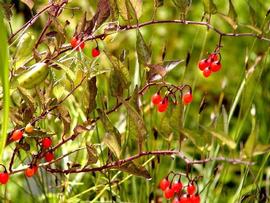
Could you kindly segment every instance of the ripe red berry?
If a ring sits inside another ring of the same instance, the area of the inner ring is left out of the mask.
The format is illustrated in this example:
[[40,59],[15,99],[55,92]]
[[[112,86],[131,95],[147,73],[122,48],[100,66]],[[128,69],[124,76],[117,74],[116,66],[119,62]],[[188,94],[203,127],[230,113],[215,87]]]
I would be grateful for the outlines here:
[[192,94],[190,92],[186,92],[188,93],[184,94],[182,99],[184,104],[186,105],[192,102],[193,98]]
[[52,140],[48,137],[47,137],[43,139],[42,142],[42,146],[44,149],[49,148],[52,144]]
[[172,202],[173,203],[180,203],[180,201],[178,197],[175,197]]
[[162,98],[159,93],[157,93],[152,96],[151,100],[154,105],[158,105],[162,100]]
[[0,175],[0,183],[2,184],[6,184],[8,182],[9,178],[9,174],[6,172],[1,172]]
[[48,162],[52,161],[54,158],[54,154],[51,152],[47,152],[45,155],[45,160]]
[[157,106],[158,108],[158,112],[165,112],[167,110],[169,102],[168,104],[168,98],[165,97]]
[[28,177],[33,177],[31,176],[35,175],[36,171],[37,173],[38,167],[36,166],[31,166],[25,170],[25,175]]
[[173,183],[171,187],[174,192],[177,193],[178,193],[182,190],[183,186],[181,182],[176,182],[174,183]]
[[210,67],[211,71],[216,72],[220,70],[221,69],[221,65],[220,61],[215,61],[211,63]]
[[207,68],[203,70],[203,74],[205,78],[206,76],[206,78],[210,76],[212,72],[210,69],[211,68]]
[[10,136],[10,140],[16,141],[21,139],[23,136],[23,131],[22,131],[18,129],[19,130],[16,130],[13,132],[11,138]]
[[192,195],[191,197],[190,195],[191,202],[194,203],[200,203],[200,196],[198,195]]
[[185,196],[182,196],[180,199],[180,203],[189,203],[189,198]]
[[100,55],[100,51],[99,51],[98,47],[94,48],[92,50],[92,57],[96,57]]
[[165,178],[161,180],[159,185],[161,190],[163,190],[164,191],[168,186],[169,188],[170,182],[167,178],[166,178]]
[[73,48],[75,48],[77,45],[77,41],[78,41],[76,37],[72,37],[74,38],[71,38],[70,43]]
[[208,60],[206,59],[202,59],[199,63],[198,65],[199,69],[203,71],[205,69],[210,66],[210,64]]
[[84,42],[80,40],[75,37],[73,37],[70,42],[70,43],[72,47],[72,48],[76,48],[77,52],[79,49],[84,49],[85,45],[85,43]]
[[214,53],[212,53],[209,55],[209,59],[212,61],[217,61],[218,59],[218,54]]
[[173,198],[174,194],[174,191],[170,188],[168,186],[164,192],[164,195],[166,199],[170,199]]
[[187,192],[189,195],[193,195],[194,194],[196,190],[196,186],[192,183],[190,184],[189,184],[187,188]]

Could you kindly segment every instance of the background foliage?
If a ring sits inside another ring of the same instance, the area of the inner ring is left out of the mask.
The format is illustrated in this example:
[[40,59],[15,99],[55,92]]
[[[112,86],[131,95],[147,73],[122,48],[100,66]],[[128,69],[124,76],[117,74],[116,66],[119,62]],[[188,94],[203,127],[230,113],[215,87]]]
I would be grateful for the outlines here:
[[[71,51],[69,42],[78,24],[82,27],[81,23],[86,11],[86,19],[91,19],[97,11],[104,17],[104,7],[97,7],[97,1],[69,1],[60,15],[55,18],[44,12],[27,30],[31,32],[29,41],[25,41],[21,32],[9,41],[9,74],[5,71],[4,40],[4,32],[1,31],[1,75],[2,93],[8,89],[7,77],[10,78],[11,103],[5,102],[2,95],[0,100],[2,137],[6,127],[10,133],[14,128],[22,127],[36,119],[34,135],[26,135],[22,143],[7,143],[3,155],[3,163],[8,167],[15,148],[19,150],[13,165],[14,172],[8,184],[0,188],[2,201],[19,202],[23,200],[29,202],[104,202],[108,201],[125,202],[166,202],[161,198],[162,193],[158,188],[159,181],[171,171],[186,172],[186,163],[178,156],[144,156],[124,166],[117,166],[111,170],[77,173],[58,173],[52,169],[79,170],[84,167],[89,168],[98,167],[116,160],[129,157],[138,153],[138,145],[142,145],[142,151],[171,150],[180,150],[190,159],[203,159],[217,157],[240,159],[256,163],[251,166],[218,161],[213,161],[191,166],[191,177],[203,176],[198,182],[203,202],[269,202],[269,149],[269,116],[270,112],[269,73],[269,15],[270,2],[261,0],[215,1],[215,6],[211,5],[211,1],[193,1],[187,14],[182,1],[127,1],[126,5],[121,0],[111,1],[112,5],[118,5],[118,12],[114,13],[94,32],[93,37],[103,33],[106,27],[117,25],[136,25],[136,17],[140,23],[151,21],[156,11],[155,20],[174,20],[183,19],[186,13],[186,19],[199,22],[206,11],[204,22],[225,33],[232,33],[231,36],[223,36],[221,44],[222,70],[206,79],[197,68],[198,61],[214,51],[220,40],[218,33],[197,24],[170,23],[152,24],[141,28],[124,31],[106,30],[110,34],[103,39],[87,40],[85,49],[81,52]],[[164,81],[175,85],[188,84],[192,87],[194,99],[191,105],[171,105],[166,113],[158,113],[150,101],[153,94],[159,89],[155,86],[148,89],[140,99],[140,108],[137,103],[136,85],[140,90],[146,83],[147,68],[145,62],[156,64],[161,63],[164,52],[166,61],[186,59],[189,52],[191,58],[186,66],[184,62],[178,65],[165,76]],[[29,1],[8,1],[2,5],[9,37],[49,2],[43,1]],[[72,135],[77,136],[55,150],[55,158],[76,151],[47,167],[40,167],[39,174],[30,179],[25,177],[20,170],[33,161],[33,154],[39,153],[38,143],[41,137],[51,136],[55,146]],[[45,59],[50,59],[49,74],[44,82],[26,90],[18,81],[18,76],[28,67]],[[97,58],[92,58],[91,49],[95,47],[97,42],[102,54]],[[49,19],[53,20],[41,41],[34,47]],[[10,108],[9,122],[4,122],[5,113],[4,109],[5,103]],[[108,115],[104,113],[114,108],[118,101],[125,104]],[[253,36],[238,36],[234,33],[252,33]],[[51,112],[42,117],[43,113],[52,108]],[[131,101],[123,100],[132,96]],[[154,7],[159,3],[160,7]]]

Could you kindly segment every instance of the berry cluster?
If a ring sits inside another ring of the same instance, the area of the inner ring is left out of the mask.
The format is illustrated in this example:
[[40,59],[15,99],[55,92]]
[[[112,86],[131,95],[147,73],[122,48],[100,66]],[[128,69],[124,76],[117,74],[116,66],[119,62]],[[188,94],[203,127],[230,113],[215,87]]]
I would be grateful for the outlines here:
[[220,54],[215,51],[213,53],[209,54],[208,58],[202,59],[198,64],[199,69],[203,72],[204,77],[208,77],[213,73],[211,72],[216,72],[220,70],[222,66],[220,60]]
[[[44,157],[45,161],[48,162],[52,161],[54,159],[54,155],[52,151],[50,149],[49,151],[47,150],[51,148],[52,144],[52,141],[50,137],[45,137],[38,141],[41,148],[40,151],[39,155],[33,156],[36,158],[35,159],[24,172],[26,176],[27,177],[31,177],[37,173],[38,169],[38,167],[36,163],[38,162],[40,158]],[[13,131],[9,139],[10,141],[14,141],[23,142],[24,134],[24,132],[28,134],[30,134],[34,132],[34,127],[30,123],[26,125],[24,129],[17,129]],[[7,183],[9,179],[9,175],[5,167],[6,166],[1,165],[5,168],[4,172],[1,172],[0,175],[0,182],[1,184],[5,184]]]
[[[77,37],[73,37],[70,41],[71,47],[74,49],[78,51],[83,50],[85,46],[85,42]],[[92,49],[92,57],[94,57],[94,58],[99,56],[100,55],[100,51],[97,45],[96,47]]]
[[[186,105],[192,102],[193,98],[191,90],[192,89],[188,86],[183,86],[189,88],[189,90],[184,92],[184,95],[183,92],[183,87],[172,86],[171,88],[170,88],[166,86],[167,90],[168,90],[164,97],[161,96],[160,92],[161,88],[157,93],[153,94],[151,100],[153,105],[157,106],[158,113],[159,112],[165,112],[167,109],[169,105],[169,98],[171,98],[172,99],[174,104],[177,104],[176,93],[178,91],[182,92],[181,93],[180,98],[182,98],[182,101],[184,105]],[[165,87],[164,85],[163,87]]]
[[180,179],[181,179],[181,175],[179,178],[179,180],[175,181],[170,181],[167,177],[161,180],[159,186],[160,188],[163,192],[164,196],[167,200],[171,200],[172,198],[172,203],[200,203],[200,196],[198,192],[197,186],[195,185],[195,181],[191,180],[189,182],[186,186],[184,186]]

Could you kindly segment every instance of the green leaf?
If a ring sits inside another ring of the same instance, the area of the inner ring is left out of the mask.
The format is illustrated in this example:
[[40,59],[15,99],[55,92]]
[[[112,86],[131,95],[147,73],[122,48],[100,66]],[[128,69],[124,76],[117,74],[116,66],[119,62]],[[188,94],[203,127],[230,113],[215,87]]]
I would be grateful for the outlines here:
[[139,64],[144,65],[149,63],[151,59],[151,53],[149,49],[149,48],[144,40],[142,35],[139,29],[137,29],[137,34],[136,49],[138,57]]
[[238,26],[237,19],[237,15],[236,11],[232,2],[232,0],[229,0],[229,11],[227,15],[221,14],[220,15],[221,17],[229,23],[234,30],[236,30]]
[[4,148],[6,144],[7,132],[9,120],[9,114],[10,100],[9,79],[9,54],[8,50],[7,33],[3,18],[2,10],[0,10],[0,29],[1,27],[0,38],[1,43],[0,50],[0,77],[2,82],[3,92],[3,113],[1,117],[2,121],[1,127],[0,146],[0,162],[2,162],[2,156]]
[[179,9],[180,13],[181,14],[185,16],[186,15],[189,8],[191,6],[192,0],[173,0],[174,5]]
[[210,130],[205,130],[208,132],[213,136],[220,140],[222,144],[227,145],[229,148],[234,149],[235,149],[237,145],[236,144],[234,140],[229,136],[224,133],[220,133]]
[[244,149],[243,149],[245,153],[248,156],[246,157],[251,157],[253,155],[253,151],[254,151],[257,139],[258,132],[258,128],[256,127],[256,123],[255,118],[253,118],[252,125],[252,129],[250,134],[245,144]]
[[124,88],[121,81],[121,77],[114,71],[112,71],[110,75],[110,81],[109,79],[110,85],[110,91],[112,96],[119,97],[123,96]]
[[20,66],[24,65],[24,64],[32,55],[32,51],[34,47],[36,39],[36,36],[30,31],[25,33],[20,38],[20,39],[17,45],[17,50],[16,48],[14,59],[15,57],[15,69],[19,68]]
[[123,88],[128,88],[131,83],[130,75],[128,70],[126,66],[117,58],[116,57],[111,55],[107,53],[106,53],[110,61],[113,66],[113,68],[115,72],[119,77],[119,79],[121,83]]
[[252,156],[256,156],[261,155],[267,153],[269,153],[270,151],[270,144],[257,144],[254,149],[252,155]]
[[123,103],[127,110],[129,116],[132,121],[131,124],[132,125],[131,128],[135,128],[136,129],[131,132],[136,132],[136,135],[135,135],[138,139],[138,143],[141,148],[147,134],[147,129],[146,129],[144,121],[142,117],[136,109],[130,105],[131,104],[122,99],[119,100]]
[[115,128],[113,124],[111,122],[108,117],[101,109],[97,109],[99,115],[102,123],[106,131],[106,133],[104,137],[103,136],[103,141],[114,154],[117,158],[120,158],[121,152],[121,135],[117,128]]
[[205,13],[208,14],[215,14],[217,12],[217,8],[213,0],[203,0],[204,10]]
[[117,0],[117,3],[120,14],[124,20],[130,21],[131,20],[138,20],[142,14],[142,0]]
[[49,72],[49,68],[47,64],[43,62],[40,62],[33,65],[27,70],[20,75],[19,75],[17,79],[19,86],[23,87],[27,89],[30,89],[35,87],[44,81],[47,77]]
[[116,21],[118,20],[119,16],[119,11],[117,5],[117,0],[109,0],[110,2],[111,11],[110,9],[111,15],[111,22]]
[[119,167],[115,167],[118,169],[125,172],[138,176],[143,177],[147,179],[151,179],[151,175],[149,173],[146,169],[145,167],[141,166],[139,166],[132,161],[131,161]]
[[66,135],[70,130],[71,121],[71,117],[69,112],[67,108],[63,106],[58,106],[57,108],[57,112],[59,115],[59,117],[63,123],[64,127],[63,135]]
[[209,150],[210,148],[210,142],[203,136],[202,135],[190,130],[186,128],[181,128],[180,130],[183,135],[189,139],[187,140],[189,140],[201,151]]
[[181,129],[182,125],[183,127],[182,119],[183,107],[182,105],[178,105],[173,107],[162,116],[161,121],[161,126],[160,131],[164,137],[168,138],[173,132],[174,136],[175,137],[180,137]]
[[18,87],[18,90],[22,97],[25,102],[29,105],[30,108],[34,113],[35,109],[35,101],[33,97],[31,96],[30,92],[25,89],[21,87]]

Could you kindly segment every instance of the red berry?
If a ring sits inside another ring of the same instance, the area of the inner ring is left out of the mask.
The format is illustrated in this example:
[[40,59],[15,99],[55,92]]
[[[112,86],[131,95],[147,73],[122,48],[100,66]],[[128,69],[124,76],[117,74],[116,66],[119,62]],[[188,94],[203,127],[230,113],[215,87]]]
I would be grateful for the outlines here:
[[211,68],[207,68],[203,70],[203,74],[205,78],[206,76],[206,78],[210,76],[212,72],[210,69]]
[[75,37],[73,37],[70,41],[70,43],[73,49],[74,48],[78,45],[77,41],[78,43],[78,39]]
[[77,52],[79,49],[84,49],[85,45],[85,43],[84,42],[80,40],[75,37],[73,37],[70,42],[70,43],[72,47],[72,48],[76,48]]
[[54,154],[51,152],[47,152],[45,155],[45,160],[48,162],[52,161],[54,158]]
[[158,108],[158,112],[165,112],[167,110],[169,102],[168,104],[168,98],[165,97],[157,106]]
[[190,92],[186,92],[188,93],[184,94],[182,99],[184,104],[186,105],[192,102],[193,98],[192,94]]
[[100,55],[100,50],[99,52],[98,46],[97,48],[93,48],[92,51],[92,57],[96,57]]
[[209,55],[209,59],[212,61],[217,61],[218,59],[218,54],[214,53],[212,53]]
[[200,196],[198,195],[192,195],[191,197],[190,195],[191,202],[194,203],[200,203]]
[[220,70],[221,69],[221,65],[220,61],[213,61],[215,62],[211,63],[210,67],[211,71],[216,72]]
[[196,190],[196,186],[192,183],[190,184],[189,184],[187,188],[187,192],[189,195],[193,195],[194,194]]
[[152,96],[151,100],[154,105],[158,105],[162,100],[162,98],[159,93],[157,93]]
[[159,185],[162,191],[163,190],[164,191],[168,186],[169,188],[170,183],[168,179],[166,178],[165,178],[161,180]]
[[173,203],[180,203],[180,201],[178,197],[175,197],[172,202]]
[[206,59],[202,59],[199,63],[198,65],[199,69],[203,71],[204,69],[210,66],[210,64],[208,60]]
[[181,182],[176,182],[174,183],[173,183],[171,187],[174,192],[177,193],[178,193],[182,190],[183,186]]
[[166,199],[171,199],[174,195],[174,191],[170,188],[168,186],[164,192],[164,195]]
[[31,168],[31,166],[25,170],[25,174],[27,177],[31,177],[36,173],[38,168],[36,167],[38,166],[32,166]]
[[180,203],[188,203],[189,202],[189,198],[185,197],[187,196],[182,196],[180,199]]
[[13,132],[11,138],[10,136],[10,140],[16,141],[21,139],[23,136],[23,131],[22,131],[18,129],[19,130],[16,130]]
[[52,140],[49,138],[47,137],[42,140],[42,145],[44,149],[49,148],[52,144]]
[[8,182],[9,178],[9,174],[6,172],[1,172],[0,175],[0,183],[2,184],[6,184]]

